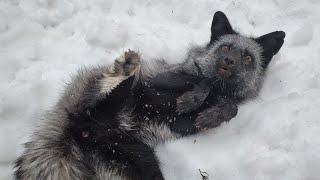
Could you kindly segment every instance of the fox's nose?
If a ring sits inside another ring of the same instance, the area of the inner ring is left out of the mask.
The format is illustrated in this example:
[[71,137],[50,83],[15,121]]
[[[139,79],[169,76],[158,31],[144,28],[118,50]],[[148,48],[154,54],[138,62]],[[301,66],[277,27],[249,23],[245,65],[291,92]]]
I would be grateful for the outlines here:
[[224,63],[229,66],[233,66],[234,64],[234,60],[230,58],[227,57],[224,59]]

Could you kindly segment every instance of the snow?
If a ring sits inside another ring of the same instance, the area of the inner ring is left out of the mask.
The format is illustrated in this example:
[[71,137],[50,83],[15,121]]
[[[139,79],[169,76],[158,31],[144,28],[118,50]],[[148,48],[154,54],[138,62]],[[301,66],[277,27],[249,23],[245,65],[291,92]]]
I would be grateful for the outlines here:
[[198,169],[208,173],[210,180],[248,179],[317,180],[320,175],[320,70],[320,23],[320,1],[316,0],[231,1],[211,0],[158,1],[146,0],[116,0],[112,1],[98,0],[87,1],[75,0],[0,0],[0,179],[6,180],[11,178],[13,160],[22,152],[21,143],[26,142],[30,133],[42,114],[56,102],[63,88],[63,83],[70,80],[70,75],[80,67],[111,62],[115,57],[128,48],[141,51],[143,59],[162,57],[171,63],[182,61],[190,43],[205,44],[209,39],[212,16],[215,11],[221,10],[226,13],[235,29],[247,35],[257,36],[277,30],[284,30],[287,34],[284,45],[279,53],[270,64],[265,83],[259,98],[244,105],[240,106],[238,115],[228,123],[202,134],[185,138],[171,142],[157,148],[158,153],[166,179],[173,180],[202,180]]

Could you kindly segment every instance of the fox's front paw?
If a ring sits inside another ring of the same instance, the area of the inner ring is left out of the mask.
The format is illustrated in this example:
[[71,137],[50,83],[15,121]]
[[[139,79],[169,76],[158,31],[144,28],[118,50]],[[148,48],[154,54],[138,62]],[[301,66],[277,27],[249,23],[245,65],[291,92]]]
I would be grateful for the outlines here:
[[189,92],[184,93],[182,96],[181,96],[177,98],[176,111],[178,114],[182,114],[190,112],[196,108],[198,107],[198,102],[200,101],[196,101],[196,99],[194,97],[193,91]]
[[177,99],[177,110],[176,110],[178,114],[182,114],[191,112],[195,110],[201,106],[205,101],[209,94],[211,90],[211,81],[208,79],[204,79],[206,80],[202,80],[199,84],[194,85],[193,90],[191,91],[186,92],[179,97]]
[[229,121],[234,117],[237,115],[238,110],[237,105],[229,103],[228,104],[224,104],[222,105],[216,106],[206,109],[200,113],[199,113],[197,118],[195,122],[195,125],[196,127],[199,131],[208,129],[216,127],[220,125],[221,123]]
[[121,56],[115,60],[113,70],[114,74],[117,75],[131,76],[132,75],[136,72],[140,65],[140,54],[134,51],[131,51],[130,49],[127,51]]

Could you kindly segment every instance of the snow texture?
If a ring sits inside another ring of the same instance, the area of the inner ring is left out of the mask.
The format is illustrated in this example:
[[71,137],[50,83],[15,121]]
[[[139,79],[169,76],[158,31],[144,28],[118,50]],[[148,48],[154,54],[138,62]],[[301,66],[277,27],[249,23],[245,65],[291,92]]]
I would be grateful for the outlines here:
[[211,20],[215,11],[220,10],[226,13],[235,29],[247,35],[257,36],[277,30],[284,30],[287,34],[284,46],[270,64],[265,83],[259,98],[239,107],[239,114],[228,123],[200,135],[190,137],[171,142],[157,148],[158,153],[166,179],[171,180],[202,180],[198,169],[209,173],[209,180],[246,180],[250,179],[265,180],[315,180],[320,178],[320,45],[320,0],[274,0],[264,1],[248,0],[244,1],[196,0],[113,0],[0,0],[0,180],[12,179],[12,162],[22,151],[21,143],[26,142],[30,133],[41,117],[56,101],[63,89],[63,85],[78,68],[111,62],[117,56],[128,48],[141,51],[144,60],[163,56],[169,63],[179,62],[185,57],[187,48],[192,43],[203,44],[209,41]]

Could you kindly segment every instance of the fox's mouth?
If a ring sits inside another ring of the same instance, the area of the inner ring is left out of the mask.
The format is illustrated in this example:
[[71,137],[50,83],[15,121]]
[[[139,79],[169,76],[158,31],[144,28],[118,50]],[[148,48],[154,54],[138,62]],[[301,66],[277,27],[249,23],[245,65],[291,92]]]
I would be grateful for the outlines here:
[[232,74],[229,68],[227,67],[221,66],[223,67],[219,67],[217,70],[218,75],[222,78],[226,78],[231,76]]

